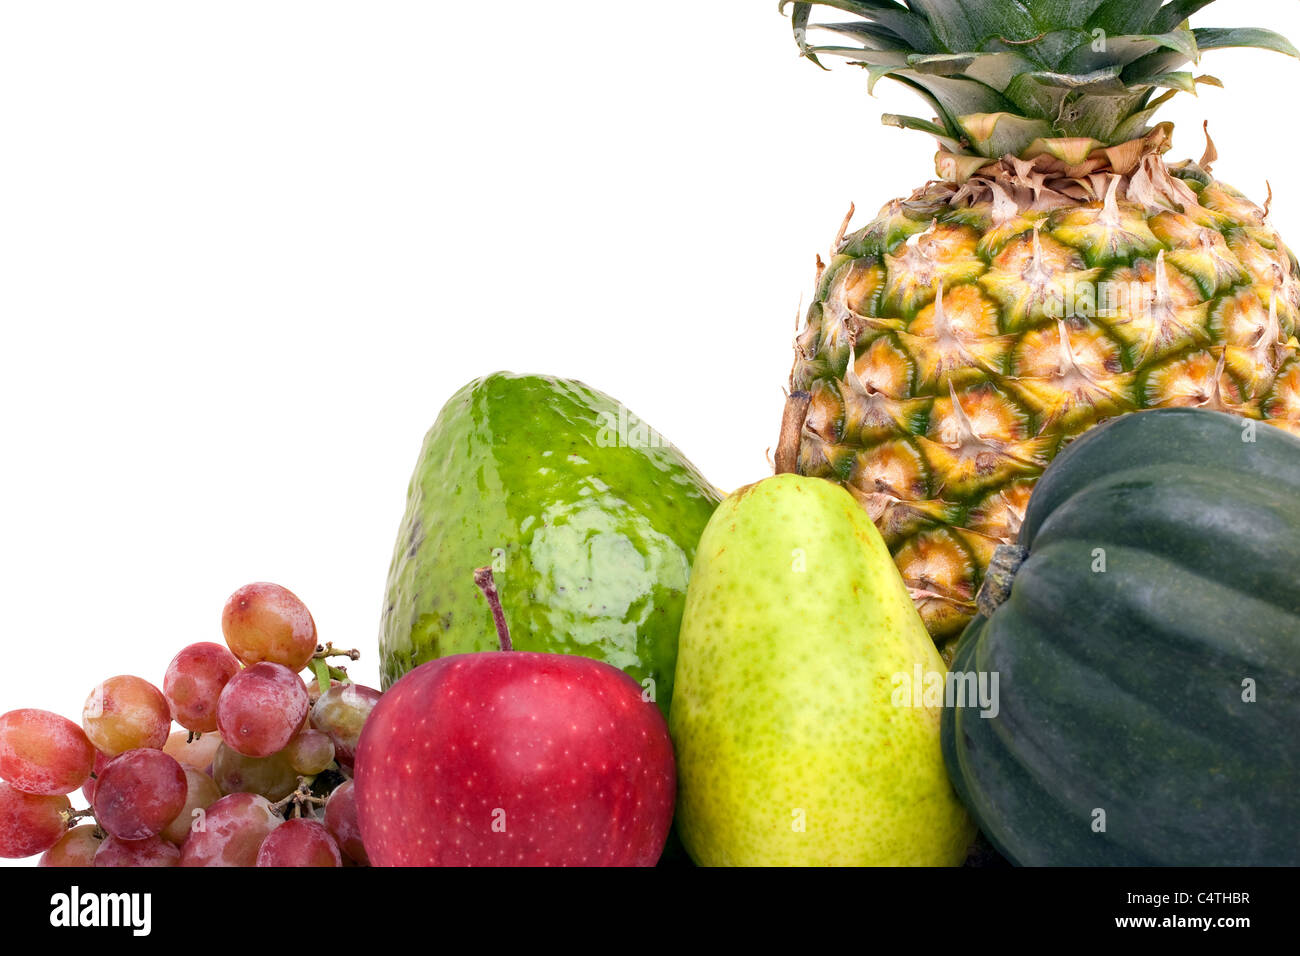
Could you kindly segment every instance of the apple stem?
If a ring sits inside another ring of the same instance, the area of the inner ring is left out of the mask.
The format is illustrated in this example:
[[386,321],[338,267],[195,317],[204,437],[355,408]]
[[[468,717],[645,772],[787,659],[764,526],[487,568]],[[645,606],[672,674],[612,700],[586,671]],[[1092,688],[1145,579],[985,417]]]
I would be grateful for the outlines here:
[[499,595],[494,579],[492,569],[488,567],[475,569],[474,580],[486,599],[491,609],[499,638],[501,651],[513,651],[512,644]]

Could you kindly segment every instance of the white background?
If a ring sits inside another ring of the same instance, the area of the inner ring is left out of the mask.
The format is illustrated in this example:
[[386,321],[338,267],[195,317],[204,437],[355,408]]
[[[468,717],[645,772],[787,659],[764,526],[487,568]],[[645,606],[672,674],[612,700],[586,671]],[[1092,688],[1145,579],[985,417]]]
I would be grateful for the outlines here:
[[[78,718],[85,695],[103,677],[131,672],[157,682],[181,645],[220,638],[219,613],[229,592],[253,579],[282,582],[309,603],[323,638],[364,651],[352,675],[377,684],[375,642],[389,556],[421,438],[445,400],[470,378],[499,369],[577,377],[615,396],[661,431],[724,490],[765,476],[778,425],[797,309],[851,199],[866,215],[933,176],[931,140],[877,125],[881,111],[929,112],[886,82],[868,99],[862,72],[843,65],[826,74],[799,57],[774,0],[717,0],[660,5],[608,3],[168,2],[5,3],[0,9],[0,630],[4,656],[0,711],[34,705]],[[1288,180],[1297,144],[1292,122],[1300,64],[1269,53],[1213,52],[1201,67],[1229,85],[1178,98],[1166,114],[1180,125],[1173,158],[1200,157],[1205,117],[1223,155],[1215,172],[1261,202],[1272,179],[1275,223],[1300,244],[1300,186]],[[1272,26],[1300,40],[1300,8],[1277,0],[1236,0],[1211,7],[1196,24]]]

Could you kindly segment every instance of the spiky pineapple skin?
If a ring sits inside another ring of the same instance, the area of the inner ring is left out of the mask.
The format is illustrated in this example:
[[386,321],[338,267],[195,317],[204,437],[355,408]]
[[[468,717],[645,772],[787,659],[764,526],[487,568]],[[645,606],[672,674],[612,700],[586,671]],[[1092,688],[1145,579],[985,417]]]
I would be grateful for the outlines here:
[[1196,193],[1198,205],[1159,209],[1123,198],[1041,211],[1009,210],[990,201],[954,206],[950,184],[934,184],[886,206],[873,223],[837,241],[796,344],[791,389],[808,400],[796,457],[798,472],[839,481],[855,495],[880,527],[934,640],[948,650],[972,615],[988,561],[997,545],[1014,541],[1035,480],[1069,441],[1108,418],[1145,409],[1178,405],[1216,408],[1300,433],[1300,267],[1258,206],[1192,163],[1169,169]]

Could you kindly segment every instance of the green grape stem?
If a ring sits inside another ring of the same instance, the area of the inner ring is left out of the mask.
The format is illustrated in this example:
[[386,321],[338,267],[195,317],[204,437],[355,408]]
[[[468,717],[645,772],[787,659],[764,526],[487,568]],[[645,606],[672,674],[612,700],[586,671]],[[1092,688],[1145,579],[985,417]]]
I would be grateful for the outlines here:
[[93,819],[98,830],[98,822],[95,817],[93,808],[89,807],[81,810],[73,810],[61,811],[60,815],[62,818],[67,829],[73,828],[78,820],[88,817]]
[[360,658],[360,651],[354,648],[346,650],[335,648],[330,642],[323,645],[318,645],[312,659],[324,659],[330,657],[346,657],[354,661]]
[[[311,784],[314,777],[299,776],[299,786],[291,793],[280,801],[272,804],[272,808],[283,815],[283,811],[292,804],[293,810],[290,818],[298,818],[302,816],[303,806],[309,807],[309,812],[326,803],[326,798],[319,797],[312,793]],[[315,816],[311,811],[311,818]]]

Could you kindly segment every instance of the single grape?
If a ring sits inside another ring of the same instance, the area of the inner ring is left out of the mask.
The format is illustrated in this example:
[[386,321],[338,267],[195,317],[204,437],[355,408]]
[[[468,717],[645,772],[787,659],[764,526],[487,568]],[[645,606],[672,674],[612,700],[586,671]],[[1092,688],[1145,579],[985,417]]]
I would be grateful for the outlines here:
[[220,697],[217,710],[218,723],[225,745],[247,756],[266,757],[283,750],[299,729],[308,713],[308,695],[302,680],[291,670],[280,664],[263,662],[250,666],[233,677],[227,684]]
[[170,708],[163,693],[149,682],[135,676],[115,676],[101,683],[90,694],[83,709],[83,727],[92,744],[109,756],[116,756],[129,750],[144,748],[160,749],[166,742],[171,726]]
[[181,852],[179,848],[157,836],[153,836],[138,840],[121,840],[110,835],[103,842],[94,856],[93,863],[94,867],[174,867],[180,865]]
[[317,701],[312,709],[311,723],[314,728],[329,735],[335,747],[335,759],[342,765],[351,767],[354,757],[357,743],[366,720],[381,696],[380,691],[353,682],[330,687]]
[[333,838],[322,824],[313,820],[295,818],[284,822],[267,837],[260,848],[256,862],[257,867],[340,867],[342,863],[340,851]]
[[226,647],[210,642],[199,642],[183,648],[171,662],[164,677],[163,690],[169,703],[174,720],[189,731],[208,732],[217,730],[216,711],[218,698],[225,685],[240,669],[240,662]]
[[290,765],[297,773],[307,776],[313,776],[323,771],[334,762],[334,745],[327,734],[313,729],[304,729],[285,748],[284,753]]
[[223,610],[222,627],[227,644],[236,657],[248,666],[266,661],[286,666],[295,673],[305,668],[315,652],[317,645],[316,627],[308,609],[293,593],[278,585],[267,583],[253,583],[240,588],[228,600]]
[[199,770],[206,773],[210,771],[215,755],[222,742],[221,734],[215,731],[207,732],[190,742],[190,732],[183,730],[171,734],[162,749],[184,766]]
[[259,849],[269,834],[284,821],[265,798],[251,793],[235,793],[217,800],[195,824],[181,849],[181,865],[192,867],[253,867],[256,863]]
[[103,840],[96,833],[96,828],[92,825],[80,825],[67,830],[54,846],[44,852],[39,861],[38,867],[93,867],[95,854]]
[[98,776],[106,765],[112,758],[100,751],[96,750],[94,756],[94,763],[91,777],[84,783],[81,789],[83,795],[88,803],[93,805],[95,789]]
[[89,778],[94,765],[95,749],[80,726],[56,714],[38,709],[19,709],[0,715],[0,777],[21,791],[41,795],[54,795],[70,793],[83,785]]
[[224,744],[217,750],[212,767],[212,779],[224,794],[243,792],[258,794],[272,801],[277,801],[291,794],[298,785],[298,774],[291,766],[285,753],[281,752],[265,758],[246,757]]
[[205,814],[195,814],[195,809],[204,811],[221,797],[222,793],[213,779],[203,772],[187,767],[183,768],[187,784],[185,803],[182,809],[170,823],[161,831],[162,838],[174,844],[181,845],[187,838],[196,820]]
[[71,810],[71,804],[65,795],[38,795],[25,793],[0,780],[0,857],[18,859],[43,853],[57,844],[67,828],[62,814]]
[[126,841],[138,841],[158,834],[179,814],[186,800],[187,783],[184,771],[174,759],[160,750],[136,749],[117,756],[107,764],[97,780],[94,804],[95,816],[101,827],[110,835]]
[[369,862],[363,845],[357,817],[356,800],[353,780],[347,780],[336,788],[330,795],[325,806],[325,825],[344,854],[355,863],[368,866]]

